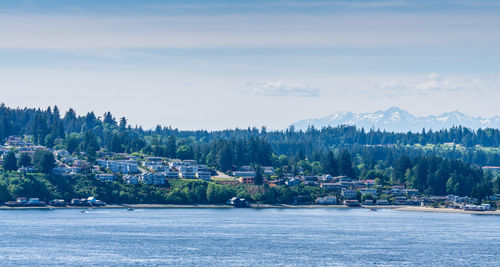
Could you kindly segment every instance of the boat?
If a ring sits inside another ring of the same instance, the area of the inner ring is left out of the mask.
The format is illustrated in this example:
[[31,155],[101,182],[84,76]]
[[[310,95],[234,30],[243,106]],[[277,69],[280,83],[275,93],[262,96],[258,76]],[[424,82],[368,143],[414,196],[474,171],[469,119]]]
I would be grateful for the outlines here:
[[130,207],[129,208],[128,206],[127,211],[134,211],[134,208]]
[[377,211],[377,209],[375,208],[370,208],[370,211]]

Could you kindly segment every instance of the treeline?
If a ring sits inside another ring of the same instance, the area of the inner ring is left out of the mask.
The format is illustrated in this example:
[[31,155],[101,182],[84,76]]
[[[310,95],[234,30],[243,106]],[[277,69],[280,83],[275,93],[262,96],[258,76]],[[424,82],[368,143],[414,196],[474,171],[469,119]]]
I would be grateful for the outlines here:
[[423,129],[420,133],[398,133],[369,129],[368,131],[351,126],[328,127],[321,129],[310,128],[305,131],[297,131],[292,127],[282,131],[269,131],[264,127],[260,130],[256,128],[210,131],[201,130],[193,131],[183,131],[169,127],[158,126],[153,130],[144,130],[140,127],[133,128],[128,125],[126,118],[115,119],[109,111],[99,117],[93,112],[89,112],[83,116],[78,116],[73,109],[69,109],[63,116],[57,106],[45,110],[29,108],[19,109],[21,108],[12,109],[0,104],[0,138],[4,138],[10,135],[33,135],[35,143],[51,146],[57,138],[64,138],[72,133],[83,133],[91,131],[99,137],[99,145],[106,148],[125,152],[136,151],[146,146],[148,138],[158,137],[160,141],[166,142],[169,136],[174,136],[179,139],[190,139],[197,142],[207,143],[215,140],[226,139],[239,139],[261,138],[270,144],[276,154],[294,155],[299,151],[309,155],[318,150],[328,150],[331,146],[366,145],[402,145],[455,143],[467,147],[473,147],[477,145],[488,147],[500,147],[500,131],[496,129],[486,129],[472,130],[461,126],[435,131]]

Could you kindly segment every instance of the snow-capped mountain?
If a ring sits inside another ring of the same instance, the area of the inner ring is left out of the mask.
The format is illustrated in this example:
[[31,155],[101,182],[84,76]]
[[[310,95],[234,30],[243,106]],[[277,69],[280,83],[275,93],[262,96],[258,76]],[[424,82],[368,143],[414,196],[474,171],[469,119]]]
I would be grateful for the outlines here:
[[383,130],[398,132],[405,132],[410,131],[414,132],[421,131],[423,128],[437,130],[461,125],[467,127],[476,129],[481,128],[500,128],[500,116],[490,118],[474,117],[468,116],[457,111],[446,113],[436,116],[417,117],[407,112],[396,107],[392,107],[384,111],[379,111],[372,113],[363,113],[357,114],[350,112],[341,112],[318,119],[313,119],[301,120],[292,125],[298,130],[306,130],[310,125],[318,129],[329,126],[348,125],[354,125],[358,127],[368,129],[373,128]]

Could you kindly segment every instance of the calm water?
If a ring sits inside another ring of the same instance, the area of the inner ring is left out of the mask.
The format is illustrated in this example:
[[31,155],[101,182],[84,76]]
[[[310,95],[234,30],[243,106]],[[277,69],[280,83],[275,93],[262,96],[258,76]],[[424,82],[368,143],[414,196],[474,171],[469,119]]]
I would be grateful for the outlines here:
[[52,210],[0,211],[0,266],[76,265],[91,266],[157,265],[212,266],[256,265],[260,266],[277,265],[333,265],[350,266],[385,265],[460,266],[500,266],[500,216],[409,212],[382,210],[371,212],[365,209],[147,209],[131,212],[121,209],[98,209],[82,214],[79,210]]

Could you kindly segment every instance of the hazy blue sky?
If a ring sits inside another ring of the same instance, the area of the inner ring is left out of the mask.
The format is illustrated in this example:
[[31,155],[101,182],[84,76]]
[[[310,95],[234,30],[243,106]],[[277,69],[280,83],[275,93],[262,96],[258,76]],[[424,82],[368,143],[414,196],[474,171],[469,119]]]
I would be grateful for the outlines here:
[[497,108],[500,94],[500,1],[122,1],[4,1],[0,3],[0,101],[9,106],[45,107],[57,104],[63,111],[72,106],[80,114],[94,109],[99,115],[109,110],[117,117],[126,116],[130,123],[150,127],[160,124],[186,129],[216,129],[265,125],[272,129],[283,128],[300,119],[324,116],[342,110],[357,112],[370,112],[396,105],[416,115],[427,115],[456,110],[472,115],[492,116],[500,114]]

